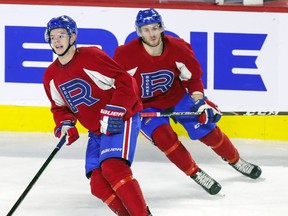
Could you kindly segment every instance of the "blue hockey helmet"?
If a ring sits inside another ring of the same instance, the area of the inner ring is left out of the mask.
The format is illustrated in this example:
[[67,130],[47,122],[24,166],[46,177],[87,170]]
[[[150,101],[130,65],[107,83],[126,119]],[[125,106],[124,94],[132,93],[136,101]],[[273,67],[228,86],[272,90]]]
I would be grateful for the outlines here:
[[47,27],[45,33],[45,41],[49,43],[50,43],[50,34],[51,30],[55,29],[60,28],[66,29],[69,36],[71,36],[74,32],[77,36],[78,32],[76,22],[70,17],[66,15],[62,15],[62,16],[52,18],[47,24]]
[[161,15],[153,8],[149,8],[151,9],[141,10],[139,11],[136,18],[135,25],[138,34],[140,32],[140,28],[145,25],[149,25],[155,23],[159,23],[160,27],[163,28],[164,26]]

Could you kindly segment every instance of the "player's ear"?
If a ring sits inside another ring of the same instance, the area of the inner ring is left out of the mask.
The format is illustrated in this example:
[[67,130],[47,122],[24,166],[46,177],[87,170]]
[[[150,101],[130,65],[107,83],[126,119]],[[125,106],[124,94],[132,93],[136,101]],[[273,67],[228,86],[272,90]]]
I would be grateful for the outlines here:
[[71,41],[70,39],[71,43],[71,44],[75,44],[77,37],[77,36],[74,32],[71,37]]

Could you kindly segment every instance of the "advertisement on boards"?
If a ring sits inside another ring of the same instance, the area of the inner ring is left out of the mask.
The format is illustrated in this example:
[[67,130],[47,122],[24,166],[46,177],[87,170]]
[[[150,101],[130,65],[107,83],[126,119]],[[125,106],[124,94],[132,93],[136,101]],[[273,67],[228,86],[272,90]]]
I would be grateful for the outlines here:
[[[162,16],[167,34],[182,38],[192,46],[204,72],[203,79],[207,96],[218,104],[223,111],[261,111],[288,110],[288,101],[284,99],[288,90],[287,79],[288,57],[288,14],[282,13],[211,11],[206,11],[171,9],[157,9]],[[50,46],[44,41],[45,26],[52,17],[63,15],[71,16],[77,23],[79,32],[76,46],[98,46],[112,57],[116,47],[129,41],[137,36],[134,26],[136,15],[141,8],[128,8],[64,6],[0,5],[0,93],[0,105],[49,106],[42,84],[42,77],[46,68],[56,57],[51,50]]]

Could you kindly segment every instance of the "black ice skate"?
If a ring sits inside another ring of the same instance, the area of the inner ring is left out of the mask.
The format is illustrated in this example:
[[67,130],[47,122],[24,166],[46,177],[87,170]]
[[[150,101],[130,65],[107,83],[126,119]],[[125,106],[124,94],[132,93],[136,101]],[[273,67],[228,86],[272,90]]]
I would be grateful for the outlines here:
[[211,177],[202,170],[199,167],[199,170],[195,175],[191,176],[192,179],[208,192],[209,194],[214,195],[218,193],[221,189],[221,185],[217,182]]
[[262,171],[260,167],[256,165],[250,163],[246,161],[241,158],[237,161],[237,162],[233,164],[229,163],[233,168],[244,175],[249,177],[253,179],[256,179],[261,175]]

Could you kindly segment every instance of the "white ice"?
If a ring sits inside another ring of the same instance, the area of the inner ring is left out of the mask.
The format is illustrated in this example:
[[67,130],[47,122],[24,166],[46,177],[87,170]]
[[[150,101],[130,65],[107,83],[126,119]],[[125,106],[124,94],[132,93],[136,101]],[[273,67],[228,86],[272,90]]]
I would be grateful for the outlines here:
[[[180,138],[201,168],[217,180],[222,186],[221,195],[210,195],[177,168],[155,147],[148,142],[144,137],[140,136],[134,162],[132,166],[134,177],[138,179],[153,216],[278,216],[288,215],[288,142],[239,139],[231,139],[240,152],[242,157],[261,166],[263,172],[261,179],[253,180],[241,175],[219,157],[210,149],[197,141],[192,141],[184,137]],[[108,216],[114,215],[101,201],[93,197],[90,193],[89,183],[84,174],[84,158],[87,138],[86,134],[81,134],[81,138],[71,146],[64,146],[57,154],[13,214],[13,216]],[[0,215],[5,216],[15,203],[56,146],[58,141],[49,133],[14,133],[0,132]]]

